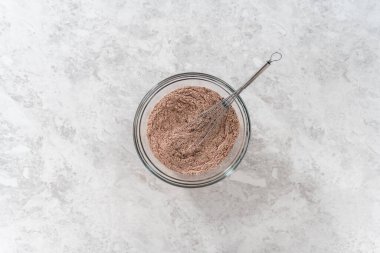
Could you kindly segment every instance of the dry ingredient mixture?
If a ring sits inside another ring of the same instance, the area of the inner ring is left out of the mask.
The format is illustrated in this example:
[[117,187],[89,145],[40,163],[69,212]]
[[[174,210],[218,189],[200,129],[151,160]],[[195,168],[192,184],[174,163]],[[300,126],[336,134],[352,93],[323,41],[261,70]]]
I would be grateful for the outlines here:
[[222,99],[220,95],[214,91],[203,87],[189,86],[172,91],[158,102],[149,116],[147,133],[151,149],[156,157],[168,168],[183,174],[199,174],[216,167],[228,154],[232,148],[239,133],[239,121],[233,108],[229,109],[226,115],[210,135],[200,145],[195,148],[188,149],[194,146],[194,142],[199,139],[200,131],[191,131],[185,127],[198,115]]

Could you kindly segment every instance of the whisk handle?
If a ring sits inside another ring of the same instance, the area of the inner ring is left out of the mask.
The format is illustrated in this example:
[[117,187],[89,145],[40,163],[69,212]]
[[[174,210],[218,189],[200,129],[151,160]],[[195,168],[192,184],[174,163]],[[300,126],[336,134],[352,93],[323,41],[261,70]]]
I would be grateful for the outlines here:
[[268,60],[251,78],[242,86],[235,92],[238,94],[239,94],[253,82],[256,78],[270,66],[270,62]]
[[237,90],[236,91],[236,95],[240,94],[243,90],[247,87],[261,74],[270,66],[272,62],[277,61],[278,61],[282,58],[282,54],[278,52],[276,52],[272,54],[270,58],[255,74],[242,86]]

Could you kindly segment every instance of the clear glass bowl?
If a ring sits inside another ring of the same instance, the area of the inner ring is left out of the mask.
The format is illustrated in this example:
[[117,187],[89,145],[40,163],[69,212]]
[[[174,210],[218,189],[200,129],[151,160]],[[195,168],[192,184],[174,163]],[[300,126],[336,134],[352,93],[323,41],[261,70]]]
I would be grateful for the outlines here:
[[205,173],[197,175],[184,175],[169,169],[158,160],[151,151],[147,134],[147,123],[149,115],[156,104],[166,95],[170,92],[181,87],[192,86],[198,86],[207,88],[215,91],[223,97],[227,96],[234,92],[234,89],[224,81],[211,75],[200,73],[185,73],[172,76],[160,82],[147,93],[140,103],[135,115],[133,130],[135,147],[140,158],[148,170],[159,178],[168,183],[177,186],[191,188],[207,186],[219,181],[231,174],[236,168],[246,153],[250,137],[250,121],[245,104],[239,96],[232,105],[236,112],[240,125],[239,134],[232,149],[227,157],[217,167],[210,170]]

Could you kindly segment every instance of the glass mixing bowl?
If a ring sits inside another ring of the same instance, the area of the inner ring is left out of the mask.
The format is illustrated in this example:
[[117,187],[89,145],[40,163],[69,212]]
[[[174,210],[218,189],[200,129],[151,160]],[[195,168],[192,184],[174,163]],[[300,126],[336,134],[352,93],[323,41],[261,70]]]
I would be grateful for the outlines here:
[[147,135],[147,124],[148,118],[155,105],[166,95],[170,92],[176,89],[188,86],[196,86],[205,87],[212,90],[225,97],[234,92],[234,89],[224,81],[211,75],[200,73],[185,73],[172,76],[160,82],[147,93],[140,103],[135,115],[133,130],[135,147],[140,158],[148,170],[152,172],[157,177],[170,184],[177,186],[191,188],[207,186],[219,181],[231,174],[236,168],[246,153],[250,137],[250,121],[245,104],[239,96],[232,105],[236,112],[240,125],[239,134],[232,149],[226,158],[215,168],[211,169],[204,173],[196,175],[184,175],[169,169],[158,160],[154,155],[150,147]]

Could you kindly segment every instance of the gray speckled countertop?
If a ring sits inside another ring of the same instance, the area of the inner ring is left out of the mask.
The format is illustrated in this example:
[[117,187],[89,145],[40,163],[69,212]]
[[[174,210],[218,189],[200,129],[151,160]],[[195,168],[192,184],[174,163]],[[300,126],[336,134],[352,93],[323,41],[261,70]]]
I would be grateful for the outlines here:
[[[100,252],[323,252],[365,253],[380,252],[380,18],[380,6],[377,0],[353,1],[278,1],[124,1],[120,0],[102,1],[50,1],[2,0],[0,7],[0,252]],[[284,59],[270,68],[256,83],[242,94],[250,113],[252,124],[252,139],[248,152],[235,174],[217,184],[202,189],[182,189],[165,184],[146,170],[135,152],[132,135],[132,122],[137,105],[147,91],[160,80],[176,73],[194,71],[209,73],[225,80],[235,87],[243,83],[276,50],[283,51]]]

